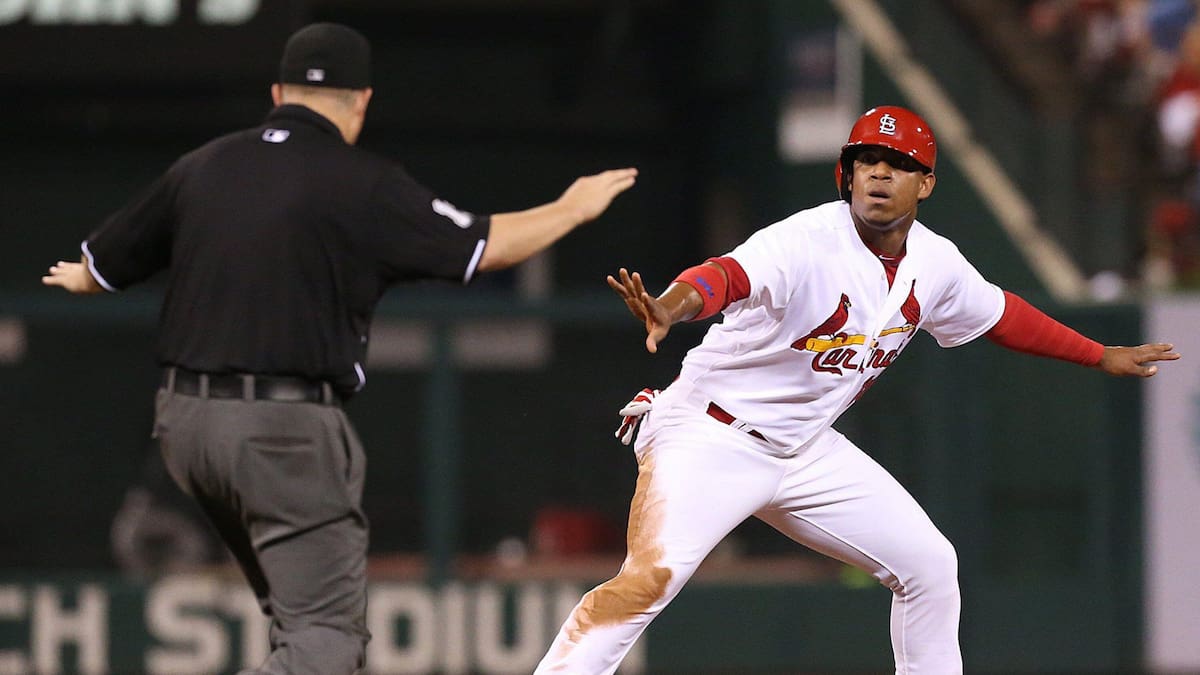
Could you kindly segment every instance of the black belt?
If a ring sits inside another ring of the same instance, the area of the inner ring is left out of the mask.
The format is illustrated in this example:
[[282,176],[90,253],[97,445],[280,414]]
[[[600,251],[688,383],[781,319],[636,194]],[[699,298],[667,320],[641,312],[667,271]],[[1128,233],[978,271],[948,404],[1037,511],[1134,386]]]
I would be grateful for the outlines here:
[[297,377],[244,374],[220,374],[196,372],[180,368],[173,367],[163,370],[162,386],[166,391],[183,395],[214,399],[266,400],[280,402],[304,402],[337,405],[341,403],[341,398],[329,383]]

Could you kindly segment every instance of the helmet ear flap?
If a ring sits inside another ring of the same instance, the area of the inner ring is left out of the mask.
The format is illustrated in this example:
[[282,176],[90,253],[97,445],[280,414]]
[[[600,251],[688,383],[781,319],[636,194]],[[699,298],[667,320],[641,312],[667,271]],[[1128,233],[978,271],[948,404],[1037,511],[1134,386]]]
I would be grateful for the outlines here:
[[851,191],[850,187],[852,176],[852,161],[847,161],[847,154],[844,150],[842,154],[835,166],[835,180],[840,198],[848,203],[851,203]]

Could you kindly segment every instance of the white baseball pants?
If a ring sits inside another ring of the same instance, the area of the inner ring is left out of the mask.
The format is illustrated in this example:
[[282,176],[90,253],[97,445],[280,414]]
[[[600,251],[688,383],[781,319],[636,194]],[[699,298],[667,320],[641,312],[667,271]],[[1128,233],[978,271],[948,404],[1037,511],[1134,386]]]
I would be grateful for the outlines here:
[[958,675],[963,669],[957,636],[960,607],[956,552],[918,504],[888,472],[838,432],[829,429],[793,457],[776,457],[765,442],[705,414],[706,401],[677,383],[661,394],[642,426],[635,447],[640,471],[628,521],[627,556],[617,576],[586,593],[566,620],[534,674],[612,675],[641,633],[682,588],[708,553],[736,526],[752,514],[807,547],[868,572],[894,593],[891,614],[891,635],[897,675]]

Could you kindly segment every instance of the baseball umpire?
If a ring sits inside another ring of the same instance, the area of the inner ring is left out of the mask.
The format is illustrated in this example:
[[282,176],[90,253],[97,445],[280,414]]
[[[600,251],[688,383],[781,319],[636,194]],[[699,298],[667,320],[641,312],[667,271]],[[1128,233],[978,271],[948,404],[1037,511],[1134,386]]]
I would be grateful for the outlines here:
[[800,212],[760,230],[727,254],[684,271],[657,299],[646,292],[640,275],[623,269],[607,280],[647,330],[646,347],[652,353],[676,322],[725,315],[685,357],[678,378],[660,394],[646,389],[621,412],[628,417],[618,432],[625,440],[643,415],[635,446],[639,474],[629,516],[628,554],[617,576],[587,593],[566,620],[536,673],[612,674],[640,634],[680,590],[716,543],[746,518],[755,516],[797,542],[869,573],[892,592],[891,633],[896,673],[952,675],[963,671],[958,640],[960,601],[955,550],[911,495],[887,471],[831,426],[896,359],[920,328],[933,335],[942,347],[956,347],[984,335],[1006,348],[1094,367],[1110,375],[1150,377],[1159,369],[1153,362],[1180,358],[1170,344],[1106,347],[1055,321],[1015,295],[987,282],[952,243],[915,220],[919,202],[933,194],[937,145],[929,125],[911,110],[887,105],[864,112],[853,127],[835,168],[840,199]]
[[468,283],[477,273],[516,265],[607,210],[612,200],[635,183],[636,169],[612,170],[576,179],[556,201],[518,212],[480,216],[457,208],[414,180],[400,165],[356,148],[371,94],[369,41],[347,26],[319,22],[290,36],[271,95],[276,106],[260,126],[220,137],[178,159],[155,183],[109,218],[83,242],[81,263],[58,262],[41,281],[74,293],[115,292],[168,269],[156,355],[163,368],[154,429],[173,479],[202,506],[236,557],[271,623],[269,658],[253,673],[335,675],[353,672],[364,663],[368,524],[360,508],[365,466],[363,447],[339,404],[364,386],[369,325],[378,299],[391,284],[428,278]]

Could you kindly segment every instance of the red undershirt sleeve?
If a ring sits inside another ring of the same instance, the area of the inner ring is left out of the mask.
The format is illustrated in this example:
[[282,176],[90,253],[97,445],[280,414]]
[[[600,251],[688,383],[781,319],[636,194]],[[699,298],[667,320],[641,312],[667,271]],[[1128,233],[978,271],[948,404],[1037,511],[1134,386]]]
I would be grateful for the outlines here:
[[1105,352],[1103,346],[1053,319],[1013,293],[1004,291],[1005,308],[999,322],[985,335],[994,342],[1004,347],[1020,352],[1063,360],[1087,366],[1096,366]]

